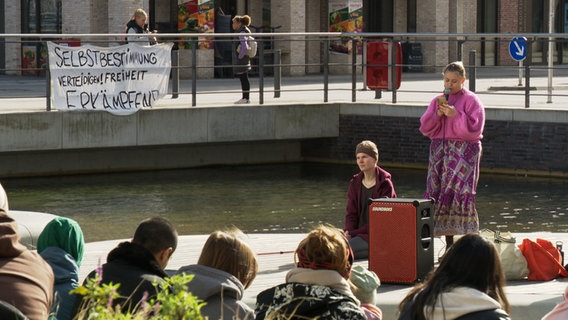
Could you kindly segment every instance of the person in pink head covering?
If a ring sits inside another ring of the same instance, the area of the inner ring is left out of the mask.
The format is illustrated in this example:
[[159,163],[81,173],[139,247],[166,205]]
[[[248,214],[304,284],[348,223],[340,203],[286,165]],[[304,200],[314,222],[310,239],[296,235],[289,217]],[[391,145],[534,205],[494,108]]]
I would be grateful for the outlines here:
[[568,319],[568,287],[567,285],[564,295],[564,301],[561,302],[555,306],[555,308],[544,316],[541,320],[563,320]]

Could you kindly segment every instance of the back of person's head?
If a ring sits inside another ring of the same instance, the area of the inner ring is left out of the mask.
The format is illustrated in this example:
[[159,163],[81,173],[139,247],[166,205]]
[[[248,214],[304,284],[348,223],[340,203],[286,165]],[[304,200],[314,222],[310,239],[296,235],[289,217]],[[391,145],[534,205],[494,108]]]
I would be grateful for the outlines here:
[[173,252],[177,247],[177,243],[178,239],[176,230],[169,220],[161,217],[154,217],[143,220],[138,226],[132,239],[132,243],[140,245],[144,247],[154,254],[157,254],[166,249],[171,247]]
[[251,22],[251,20],[250,16],[247,15],[239,16],[238,15],[233,18],[233,21],[236,21],[247,27],[250,26]]
[[240,230],[236,229],[227,232],[221,231],[212,232],[204,245],[198,261],[198,264],[221,270],[226,272],[236,277],[243,285],[245,289],[249,287],[256,276],[258,269],[258,265],[256,257],[252,250],[244,240],[244,235]]
[[[504,290],[505,278],[497,250],[492,242],[476,234],[467,234],[457,240],[448,250],[437,268],[431,272],[423,283],[415,287],[403,301],[400,307],[414,296],[415,310],[424,310],[424,306],[433,306],[441,293],[457,287],[469,287],[485,293],[499,302],[505,311],[509,312],[510,306]],[[422,316],[416,319],[424,319]]]
[[339,273],[346,279],[348,279],[351,271],[351,267],[354,259],[352,251],[342,230],[330,226],[320,225],[309,233],[306,238],[301,241],[296,250],[297,262],[297,267],[302,268],[335,270]]
[[80,267],[83,257],[85,244],[82,230],[78,223],[71,219],[63,217],[56,217],[45,226],[38,238],[37,249],[39,254],[49,247],[56,247],[62,249],[73,257]]

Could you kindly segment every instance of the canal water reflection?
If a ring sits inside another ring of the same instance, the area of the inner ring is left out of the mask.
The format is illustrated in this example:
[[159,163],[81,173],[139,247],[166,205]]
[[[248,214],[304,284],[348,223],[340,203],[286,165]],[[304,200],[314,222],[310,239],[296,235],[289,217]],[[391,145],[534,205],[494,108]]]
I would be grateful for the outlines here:
[[[180,234],[206,234],[216,229],[234,225],[247,232],[304,232],[319,223],[330,223],[342,227],[348,181],[357,170],[356,165],[310,164],[284,164],[278,165],[237,166],[148,172],[17,179],[6,179],[1,182],[8,193],[11,209],[47,212],[72,218],[81,223],[87,242],[131,237],[138,222],[146,217],[158,215],[168,217],[176,226]],[[554,232],[568,232],[568,181],[562,180],[491,175],[482,173],[478,187],[477,206],[480,216],[481,227],[519,232],[549,231]],[[424,191],[426,172],[421,170],[386,169],[392,173],[398,197],[421,198]]]

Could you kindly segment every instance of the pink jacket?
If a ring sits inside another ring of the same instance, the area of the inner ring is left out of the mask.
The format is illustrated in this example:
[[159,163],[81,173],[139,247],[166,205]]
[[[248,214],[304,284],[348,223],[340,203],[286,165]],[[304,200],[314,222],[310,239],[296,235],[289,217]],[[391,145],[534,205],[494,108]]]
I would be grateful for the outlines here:
[[448,100],[448,104],[454,106],[457,112],[456,116],[452,118],[444,116],[439,117],[436,113],[437,109],[437,97],[431,101],[426,111],[421,118],[420,132],[431,139],[458,140],[472,142],[479,142],[483,137],[483,132],[485,121],[485,117],[484,106],[475,94],[464,88],[456,94],[451,94]]

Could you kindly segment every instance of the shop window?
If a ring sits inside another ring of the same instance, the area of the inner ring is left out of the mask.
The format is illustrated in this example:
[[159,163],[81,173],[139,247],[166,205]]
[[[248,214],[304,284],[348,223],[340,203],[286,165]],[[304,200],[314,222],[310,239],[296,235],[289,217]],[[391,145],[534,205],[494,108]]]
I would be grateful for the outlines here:
[[[21,4],[22,10],[22,15],[21,19],[22,23],[22,33],[47,33],[52,34],[61,33],[62,28],[61,24],[62,20],[61,15],[62,11],[61,0],[22,0]],[[21,50],[22,58],[22,75],[43,75],[47,66],[47,49],[45,43],[45,39],[33,39],[27,38],[22,44]]]

